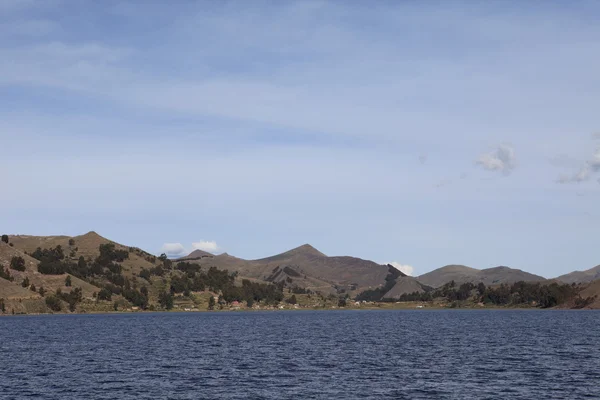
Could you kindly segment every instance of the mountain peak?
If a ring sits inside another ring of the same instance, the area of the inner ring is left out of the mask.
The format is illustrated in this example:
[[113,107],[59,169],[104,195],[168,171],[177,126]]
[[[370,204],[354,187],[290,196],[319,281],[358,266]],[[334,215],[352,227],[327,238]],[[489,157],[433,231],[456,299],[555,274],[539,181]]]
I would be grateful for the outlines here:
[[94,231],[90,231],[80,236],[79,237],[79,238],[96,239],[101,239],[106,240],[106,239]]
[[325,254],[321,252],[311,245],[309,244],[304,244],[291,250],[286,253],[289,253],[307,255],[312,255],[325,256]]
[[183,258],[197,258],[208,257],[212,257],[215,256],[211,253],[198,249],[196,249],[186,256]]

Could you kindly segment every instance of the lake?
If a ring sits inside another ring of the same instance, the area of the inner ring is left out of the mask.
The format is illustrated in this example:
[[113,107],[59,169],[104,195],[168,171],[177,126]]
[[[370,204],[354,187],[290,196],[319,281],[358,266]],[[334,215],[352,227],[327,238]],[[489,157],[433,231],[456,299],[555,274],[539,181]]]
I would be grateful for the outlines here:
[[557,399],[600,398],[600,312],[589,311],[487,310],[306,311],[195,313],[170,313],[20,316],[0,318],[0,398],[87,399],[375,399],[456,399],[475,398],[498,399]]

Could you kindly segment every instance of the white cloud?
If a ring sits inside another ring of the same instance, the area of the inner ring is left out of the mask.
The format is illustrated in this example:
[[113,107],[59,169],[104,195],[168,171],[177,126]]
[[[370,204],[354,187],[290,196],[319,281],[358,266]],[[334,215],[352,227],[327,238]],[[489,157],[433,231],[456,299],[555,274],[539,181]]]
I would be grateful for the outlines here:
[[476,162],[477,164],[490,171],[500,171],[508,175],[516,166],[517,162],[514,149],[511,145],[503,144],[490,152],[480,155]]
[[220,248],[219,247],[216,242],[217,241],[208,241],[200,240],[202,241],[192,243],[192,245],[193,249],[198,250],[206,251],[207,252],[214,253],[218,252]]
[[184,255],[186,254],[186,250],[184,246],[180,243],[164,243],[161,250],[164,253],[168,256],[177,256]]
[[591,159],[585,162],[584,166],[579,169],[575,174],[571,175],[564,175],[558,178],[557,183],[578,183],[586,181],[590,179],[592,175],[600,171],[600,146],[595,152]]
[[409,265],[402,264],[398,262],[394,261],[391,262],[385,263],[391,265],[400,271],[407,275],[412,276],[414,271],[414,267]]

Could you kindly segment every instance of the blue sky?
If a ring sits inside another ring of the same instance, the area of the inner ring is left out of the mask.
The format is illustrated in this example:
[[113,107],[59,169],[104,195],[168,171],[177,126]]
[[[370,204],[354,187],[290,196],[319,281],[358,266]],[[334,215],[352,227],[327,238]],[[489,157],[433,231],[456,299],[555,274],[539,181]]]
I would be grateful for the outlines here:
[[266,256],[309,242],[328,255],[352,255],[381,262],[395,262],[418,275],[447,264],[459,263],[482,269],[503,264],[549,277],[599,264],[600,178],[600,4],[596,2],[346,2],[241,2],[165,2],[0,0],[0,161],[2,168],[0,229],[7,233],[77,235],[92,230],[119,242],[139,246],[154,253],[188,251],[198,247],[251,259]]

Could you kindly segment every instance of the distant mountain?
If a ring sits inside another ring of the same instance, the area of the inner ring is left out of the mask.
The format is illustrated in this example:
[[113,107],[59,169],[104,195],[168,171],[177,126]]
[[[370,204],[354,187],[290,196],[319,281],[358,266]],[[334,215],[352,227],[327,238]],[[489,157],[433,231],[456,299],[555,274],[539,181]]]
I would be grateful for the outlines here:
[[503,266],[480,270],[461,265],[448,265],[417,277],[418,281],[426,285],[433,287],[440,287],[453,280],[458,284],[469,282],[476,283],[483,282],[486,286],[504,283],[508,284],[520,281],[533,282],[538,282],[547,281],[543,277],[529,273],[524,271]]
[[242,277],[265,281],[276,282],[287,280],[292,285],[326,293],[334,293],[338,290],[359,291],[383,285],[388,272],[388,267],[371,261],[346,256],[330,257],[308,244],[298,247],[277,255],[255,260],[245,260],[225,254],[193,260],[191,262],[236,272]]
[[575,271],[558,277],[555,279],[561,282],[571,284],[574,283],[584,283],[591,282],[595,280],[600,279],[600,265],[592,268],[584,271]]

